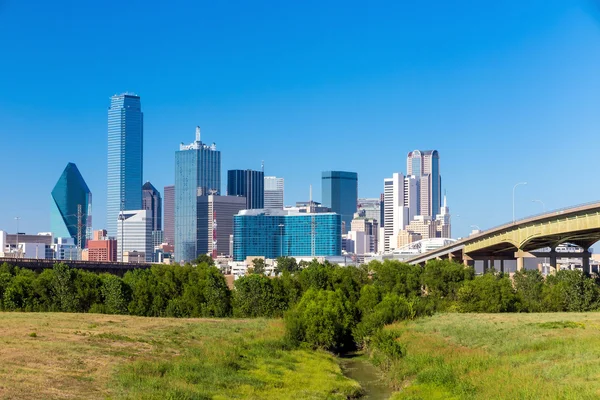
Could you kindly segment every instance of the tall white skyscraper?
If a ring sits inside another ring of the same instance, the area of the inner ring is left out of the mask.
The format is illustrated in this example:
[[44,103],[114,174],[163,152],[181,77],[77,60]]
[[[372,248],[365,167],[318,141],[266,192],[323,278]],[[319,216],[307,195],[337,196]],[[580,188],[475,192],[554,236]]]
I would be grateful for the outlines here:
[[108,236],[116,237],[117,232],[117,222],[120,211],[142,209],[143,143],[143,115],[139,96],[131,94],[123,94],[112,96],[110,107],[108,111],[108,169],[107,192],[107,228]]
[[151,212],[146,210],[132,210],[119,213],[117,222],[117,260],[121,262],[123,253],[135,251],[144,253],[146,262],[151,262],[153,257],[153,246],[152,235],[153,225]]
[[405,176],[401,173],[394,173],[392,177],[384,179],[384,218],[385,222],[384,227],[385,231],[384,244],[385,251],[396,249],[397,237],[398,232],[409,223],[409,208],[405,206]]
[[280,178],[273,176],[264,176],[264,209],[284,209],[284,178]]

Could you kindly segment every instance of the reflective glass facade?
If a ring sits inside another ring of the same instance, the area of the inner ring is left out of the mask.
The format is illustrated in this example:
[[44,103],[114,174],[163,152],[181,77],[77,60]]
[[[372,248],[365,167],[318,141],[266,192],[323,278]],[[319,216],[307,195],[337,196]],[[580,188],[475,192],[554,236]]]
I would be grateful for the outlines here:
[[108,111],[108,170],[107,203],[107,228],[108,236],[116,237],[118,216],[121,210],[142,210],[143,141],[143,115],[139,96],[126,94],[112,96],[110,107]]
[[146,182],[142,188],[142,209],[150,211],[152,218],[153,224],[152,231],[162,231],[162,199],[160,193],[150,182]]
[[322,173],[322,205],[329,208],[334,212],[340,215],[342,221],[345,224],[346,230],[349,230],[354,214],[357,210],[358,192],[358,176],[356,172],[333,171],[326,171]]
[[334,256],[341,255],[341,220],[338,214],[333,213],[285,215],[284,211],[268,210],[253,210],[249,211],[243,211],[234,217],[234,234],[233,255],[235,261],[243,261],[249,256],[263,256],[267,258],[276,258],[280,256]]
[[198,140],[191,145],[179,147],[181,150],[176,152],[175,157],[175,258],[177,262],[194,260],[198,255],[199,243],[200,238],[198,232],[198,217],[197,196],[206,196],[210,194],[220,195],[221,179],[220,173],[221,167],[221,155],[215,146],[205,146]]
[[262,171],[244,170],[228,170],[227,190],[227,194],[231,196],[242,196],[246,198],[246,209],[260,209],[264,208],[264,174]]
[[91,193],[76,165],[72,163],[68,163],[51,193],[52,202],[51,205],[51,227],[53,235],[60,238],[74,238],[76,246],[78,243],[78,226],[79,224],[78,205],[81,205],[81,230],[82,240],[81,247],[85,248],[88,224],[91,222],[91,216],[87,214],[91,207]]

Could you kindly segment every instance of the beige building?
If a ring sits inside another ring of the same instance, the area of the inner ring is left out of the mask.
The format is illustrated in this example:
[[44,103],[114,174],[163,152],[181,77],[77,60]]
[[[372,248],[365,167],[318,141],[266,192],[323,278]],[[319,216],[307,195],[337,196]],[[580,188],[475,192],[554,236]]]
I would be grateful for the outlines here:
[[419,234],[422,239],[426,239],[435,238],[437,235],[437,225],[436,220],[432,221],[430,216],[423,216],[419,215],[406,226],[404,230],[413,233]]
[[368,251],[371,252],[376,252],[378,248],[379,225],[377,220],[375,219],[366,218],[364,213],[359,212],[354,214],[354,218],[351,223],[351,227],[350,231],[359,232],[363,232],[367,235],[370,235],[372,238],[371,245]]
[[397,248],[400,248],[414,242],[418,241],[422,239],[422,236],[418,233],[411,232],[409,231],[403,230],[398,233],[397,238]]

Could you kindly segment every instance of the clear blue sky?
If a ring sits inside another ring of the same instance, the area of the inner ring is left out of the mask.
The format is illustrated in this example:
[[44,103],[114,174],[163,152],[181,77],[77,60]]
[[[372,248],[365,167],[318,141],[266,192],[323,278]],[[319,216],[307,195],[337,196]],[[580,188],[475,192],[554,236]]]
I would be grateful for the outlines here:
[[21,232],[49,231],[50,192],[67,162],[76,162],[94,195],[94,228],[104,227],[106,196],[107,113],[110,95],[130,90],[141,96],[145,120],[145,178],[159,188],[173,183],[174,153],[180,143],[193,141],[195,125],[201,125],[204,142],[215,142],[222,152],[223,168],[258,168],[264,159],[266,173],[286,178],[286,204],[308,199],[309,184],[313,184],[315,200],[320,200],[320,171],[347,170],[359,173],[359,196],[376,198],[383,189],[383,178],[406,169],[406,153],[415,149],[436,149],[440,151],[443,182],[454,218],[454,236],[465,236],[473,223],[484,228],[511,220],[511,193],[514,182],[530,182],[516,191],[517,218],[542,211],[532,199],[541,199],[551,209],[600,199],[598,180],[600,117],[600,27],[597,7],[586,1],[373,1],[112,1],[93,2],[0,0],[0,138],[2,169],[0,188],[0,229],[15,231],[14,216],[21,216]]

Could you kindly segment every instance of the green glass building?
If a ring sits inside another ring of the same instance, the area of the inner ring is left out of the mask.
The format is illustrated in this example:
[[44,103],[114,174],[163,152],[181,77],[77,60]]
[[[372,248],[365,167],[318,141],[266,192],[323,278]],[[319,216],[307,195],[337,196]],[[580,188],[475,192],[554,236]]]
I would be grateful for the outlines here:
[[91,216],[92,196],[90,191],[75,163],[68,163],[53,189],[51,193],[51,226],[52,232],[55,237],[69,237],[75,239],[75,244],[78,245],[78,233],[81,232],[81,248],[85,248],[86,240],[89,231],[91,231]]

